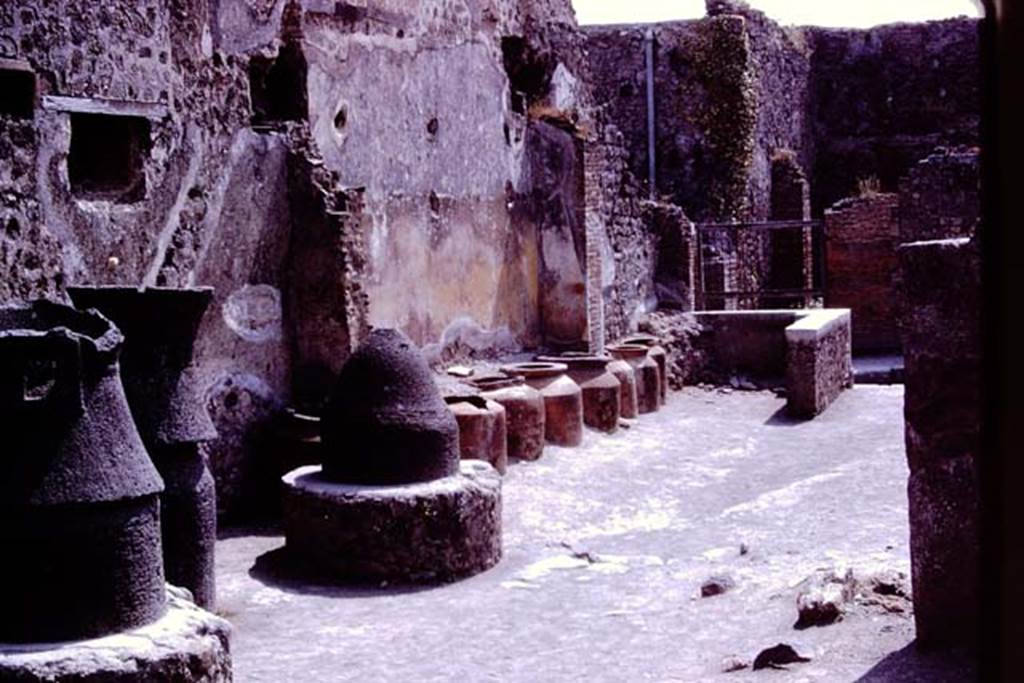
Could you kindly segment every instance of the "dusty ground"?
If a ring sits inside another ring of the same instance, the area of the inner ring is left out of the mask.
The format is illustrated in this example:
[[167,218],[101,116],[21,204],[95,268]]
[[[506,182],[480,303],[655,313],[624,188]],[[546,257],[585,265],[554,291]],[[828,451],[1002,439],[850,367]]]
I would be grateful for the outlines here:
[[[795,423],[781,416],[782,400],[769,393],[688,390],[670,395],[668,407],[611,437],[589,432],[581,449],[548,448],[540,462],[513,464],[504,482],[505,558],[494,570],[456,584],[421,590],[359,590],[312,586],[273,579],[253,567],[258,557],[284,544],[277,533],[228,532],[218,546],[219,610],[235,624],[233,651],[237,681],[535,681],[858,680],[970,680],[967,672],[919,658],[911,644],[912,615],[862,605],[837,624],[795,631],[797,584],[820,568],[851,568],[860,577],[883,568],[909,572],[901,386],[856,386],[814,421]],[[813,660],[779,671],[722,673],[723,660],[734,656],[749,663],[760,650],[782,642]],[[701,583],[719,573],[730,576],[736,587],[720,596],[699,598]]]

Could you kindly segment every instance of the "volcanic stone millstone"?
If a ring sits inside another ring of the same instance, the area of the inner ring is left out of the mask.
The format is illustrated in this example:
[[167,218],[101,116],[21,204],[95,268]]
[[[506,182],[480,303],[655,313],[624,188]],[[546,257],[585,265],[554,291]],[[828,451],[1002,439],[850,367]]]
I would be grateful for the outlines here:
[[388,485],[431,481],[456,474],[459,466],[458,424],[437,390],[432,374],[412,342],[399,331],[392,329],[375,329],[352,355],[343,367],[322,419],[323,477],[336,482]]
[[169,583],[189,589],[200,606],[213,610],[215,603],[214,559],[216,535],[216,497],[214,481],[198,444],[216,438],[216,431],[208,413],[193,358],[199,326],[213,295],[212,288],[94,286],[67,288],[76,306],[96,309],[115,323],[126,338],[120,360],[122,380],[131,412],[144,443],[166,486],[160,498],[163,554],[166,579]]
[[471,575],[494,566],[501,558],[501,476],[490,464],[475,459],[461,462],[459,474],[434,481],[397,486],[363,486],[330,482],[322,476],[318,466],[302,467],[284,476],[284,514],[288,552],[307,562],[317,576],[325,574],[338,581],[411,583],[446,582]]
[[[83,313],[66,306],[40,301],[31,305],[0,308],[0,412],[5,418],[4,476],[0,478],[0,545],[6,552],[0,566],[0,583],[8,588],[9,598],[0,616],[0,640],[10,642],[48,642],[104,635],[157,620],[165,610],[158,496],[164,485],[149,459],[131,417],[119,377],[117,360],[123,337],[108,319],[94,312]],[[52,382],[35,397],[29,396],[30,379],[42,366],[52,369]]]
[[170,586],[161,586],[162,596],[166,595],[167,609],[163,616],[148,624],[108,636],[51,645],[34,645],[23,646],[0,643],[0,681],[12,683],[43,681],[65,683],[99,682],[109,683],[229,683],[233,680],[230,647],[231,626],[227,621],[198,607],[189,600],[186,591]]

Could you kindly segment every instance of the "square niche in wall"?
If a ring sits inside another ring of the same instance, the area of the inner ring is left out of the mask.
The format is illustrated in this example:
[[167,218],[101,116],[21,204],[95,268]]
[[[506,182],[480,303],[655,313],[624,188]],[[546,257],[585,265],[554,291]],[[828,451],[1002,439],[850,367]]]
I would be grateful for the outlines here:
[[150,150],[150,122],[145,117],[87,113],[71,113],[71,140],[68,158],[68,173],[72,194],[78,199],[105,200],[117,203],[131,203],[143,200],[146,193],[145,162]]
[[5,68],[3,63],[7,60],[0,60],[0,116],[9,116],[20,119],[33,119],[36,96],[36,80],[35,75],[31,70],[19,68]]

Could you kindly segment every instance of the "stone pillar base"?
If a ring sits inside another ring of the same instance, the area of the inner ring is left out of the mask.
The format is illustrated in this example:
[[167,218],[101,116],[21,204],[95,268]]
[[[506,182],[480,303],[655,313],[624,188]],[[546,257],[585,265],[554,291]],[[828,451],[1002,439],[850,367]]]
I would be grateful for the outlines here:
[[306,562],[317,575],[329,575],[341,581],[411,583],[452,581],[493,567],[501,558],[501,519],[500,476],[492,466],[482,461],[463,460],[458,474],[429,482],[392,486],[371,486],[334,483],[323,478],[319,466],[301,467],[283,477],[286,548],[292,562]]
[[107,683],[228,683],[233,679],[229,645],[230,623],[197,607],[189,598],[188,592],[168,585],[167,611],[159,620],[138,628],[93,639],[56,643],[0,644],[0,681],[49,681],[61,683],[100,681]]

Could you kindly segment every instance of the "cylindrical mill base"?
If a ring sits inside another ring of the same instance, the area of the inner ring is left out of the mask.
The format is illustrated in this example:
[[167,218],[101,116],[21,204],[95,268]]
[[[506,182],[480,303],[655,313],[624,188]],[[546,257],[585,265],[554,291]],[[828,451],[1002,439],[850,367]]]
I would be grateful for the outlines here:
[[167,607],[165,615],[150,624],[102,637],[50,645],[16,645],[0,643],[0,681],[46,681],[56,683],[80,683],[84,681],[100,681],[112,683],[139,683],[200,681],[204,683],[231,683],[232,665],[229,644],[231,626],[223,619],[199,608],[187,599],[183,591],[173,586],[165,586]]
[[308,564],[319,575],[327,575],[339,581],[364,582],[423,583],[451,581],[483,571],[495,565],[501,557],[501,477],[491,465],[478,460],[461,461],[459,474],[432,481],[392,486],[372,486],[337,483],[324,479],[320,466],[302,467],[283,477],[286,550],[294,558]]
[[144,625],[161,617],[165,609],[165,593],[160,540],[160,508],[156,493],[135,499],[91,505],[64,505],[36,508],[30,515],[19,507],[0,508],[0,545],[6,554],[0,565],[0,582],[9,589],[0,621],[0,642],[49,642],[99,637]]

